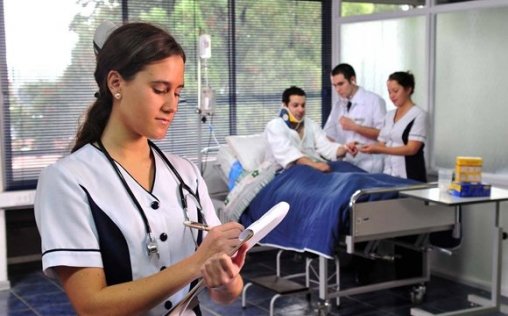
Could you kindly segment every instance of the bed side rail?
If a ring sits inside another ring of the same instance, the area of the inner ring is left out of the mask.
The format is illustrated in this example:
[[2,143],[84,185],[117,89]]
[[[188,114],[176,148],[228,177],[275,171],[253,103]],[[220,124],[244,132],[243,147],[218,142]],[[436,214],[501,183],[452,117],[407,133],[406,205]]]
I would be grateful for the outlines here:
[[431,182],[433,183],[428,183],[413,185],[404,186],[390,187],[374,188],[362,189],[358,190],[351,196],[349,205],[352,210],[354,206],[362,196],[373,194],[387,193],[414,190],[426,189],[430,188],[434,188],[438,186],[438,182]]
[[388,188],[376,188],[360,190],[355,193],[351,198],[350,209],[350,234],[346,236],[347,253],[354,253],[355,243],[374,240],[378,240],[403,236],[419,234],[427,234],[432,232],[441,231],[452,229],[457,222],[457,218],[453,207],[426,203],[422,201],[410,198],[400,198],[359,203],[359,199],[363,196],[369,194],[396,192],[419,189],[432,188],[438,184],[431,183],[422,185]]

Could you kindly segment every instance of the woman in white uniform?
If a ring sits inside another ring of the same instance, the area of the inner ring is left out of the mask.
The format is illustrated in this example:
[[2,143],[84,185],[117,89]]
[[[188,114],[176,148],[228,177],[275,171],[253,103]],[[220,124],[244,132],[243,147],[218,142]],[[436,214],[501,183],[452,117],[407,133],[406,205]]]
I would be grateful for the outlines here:
[[385,118],[383,127],[380,132],[378,139],[379,143],[365,145],[359,149],[360,152],[369,153],[385,154],[383,172],[390,175],[425,182],[427,181],[424,153],[423,151],[427,136],[427,113],[412,101],[411,96],[414,91],[414,76],[408,72],[395,72],[389,76],[387,83],[389,96],[396,108],[388,113]]
[[[411,179],[423,182],[427,181],[426,169],[423,151],[427,135],[427,113],[412,101],[411,96],[414,92],[415,84],[414,76],[409,72],[395,72],[388,77],[387,86],[390,98],[397,109],[388,112],[378,138],[378,143],[365,145],[359,149],[361,152],[385,154],[384,167],[384,173],[394,176]],[[422,253],[403,247],[395,246],[395,273],[398,280],[423,275]],[[399,240],[412,243],[416,240],[416,236],[399,237]]]
[[340,144],[332,142],[327,138],[324,132],[319,125],[309,118],[305,117],[306,94],[303,89],[293,86],[283,91],[282,100],[283,105],[279,117],[273,119],[266,126],[264,135],[267,145],[266,155],[265,159],[279,165],[281,168],[287,168],[294,164],[298,164],[307,165],[318,170],[325,172],[331,171],[331,167],[325,160],[335,161],[339,158],[344,157],[349,150],[349,146],[344,146]]
[[[149,139],[163,139],[177,110],[180,94],[183,87],[185,54],[173,37],[161,29],[146,23],[130,23],[114,29],[98,52],[95,78],[99,88],[96,101],[89,110],[85,121],[78,131],[76,142],[71,154],[45,169],[41,174],[38,184],[35,205],[36,220],[42,240],[42,259],[44,272],[59,279],[77,313],[81,315],[163,315],[182,299],[189,291],[191,282],[203,277],[213,299],[224,303],[232,301],[241,292],[243,281],[239,273],[244,261],[246,248],[242,246],[233,259],[229,255],[239,244],[238,237],[243,228],[239,223],[219,224],[205,184],[196,167],[190,162],[174,155],[161,152]],[[203,223],[211,229],[206,233],[183,225],[186,220]],[[185,311],[184,315],[200,315],[198,304]]]

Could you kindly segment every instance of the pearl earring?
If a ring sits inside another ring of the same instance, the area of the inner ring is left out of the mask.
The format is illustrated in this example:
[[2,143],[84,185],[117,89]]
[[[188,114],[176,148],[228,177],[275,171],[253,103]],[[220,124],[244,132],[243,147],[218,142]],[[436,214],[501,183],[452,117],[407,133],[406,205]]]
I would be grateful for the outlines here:
[[114,96],[118,101],[121,97],[121,94],[117,92],[117,93],[114,94]]

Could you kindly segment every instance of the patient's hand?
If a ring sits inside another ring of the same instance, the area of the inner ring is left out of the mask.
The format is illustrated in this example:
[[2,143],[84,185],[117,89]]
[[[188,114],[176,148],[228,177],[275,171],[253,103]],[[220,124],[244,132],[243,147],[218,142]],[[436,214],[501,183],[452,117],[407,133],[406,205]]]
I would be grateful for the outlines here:
[[320,171],[325,172],[330,172],[331,170],[331,168],[329,164],[328,163],[320,162],[315,162],[310,166]]
[[305,156],[301,157],[295,161],[296,164],[305,165],[309,166],[313,168],[323,172],[327,172],[331,171],[331,167],[327,163],[323,162],[318,162],[311,159]]
[[353,141],[353,142],[348,143],[344,145],[345,148],[347,152],[348,153],[352,155],[354,158],[358,153],[357,142]]

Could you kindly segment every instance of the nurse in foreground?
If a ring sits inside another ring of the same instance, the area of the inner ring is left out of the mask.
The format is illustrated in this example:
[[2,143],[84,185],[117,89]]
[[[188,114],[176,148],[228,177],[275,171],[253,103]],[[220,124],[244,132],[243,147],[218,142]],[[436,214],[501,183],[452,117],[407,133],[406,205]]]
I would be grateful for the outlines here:
[[[223,303],[231,302],[241,293],[243,281],[239,273],[244,263],[246,245],[242,246],[232,259],[229,254],[241,243],[238,237],[244,227],[234,222],[221,225],[216,215],[205,184],[196,166],[187,160],[172,154],[162,152],[151,140],[163,139],[178,109],[179,97],[184,85],[185,52],[171,35],[162,29],[146,23],[129,23],[114,29],[101,47],[97,47],[95,78],[99,89],[95,103],[89,109],[85,120],[78,130],[75,144],[71,154],[43,170],[38,183],[35,205],[35,215],[42,242],[42,260],[44,273],[58,278],[78,315],[163,315],[184,297],[198,278],[203,277],[213,300]],[[201,315],[198,304],[185,311],[183,315]],[[186,226],[184,222],[197,222],[208,229],[196,229]]]

